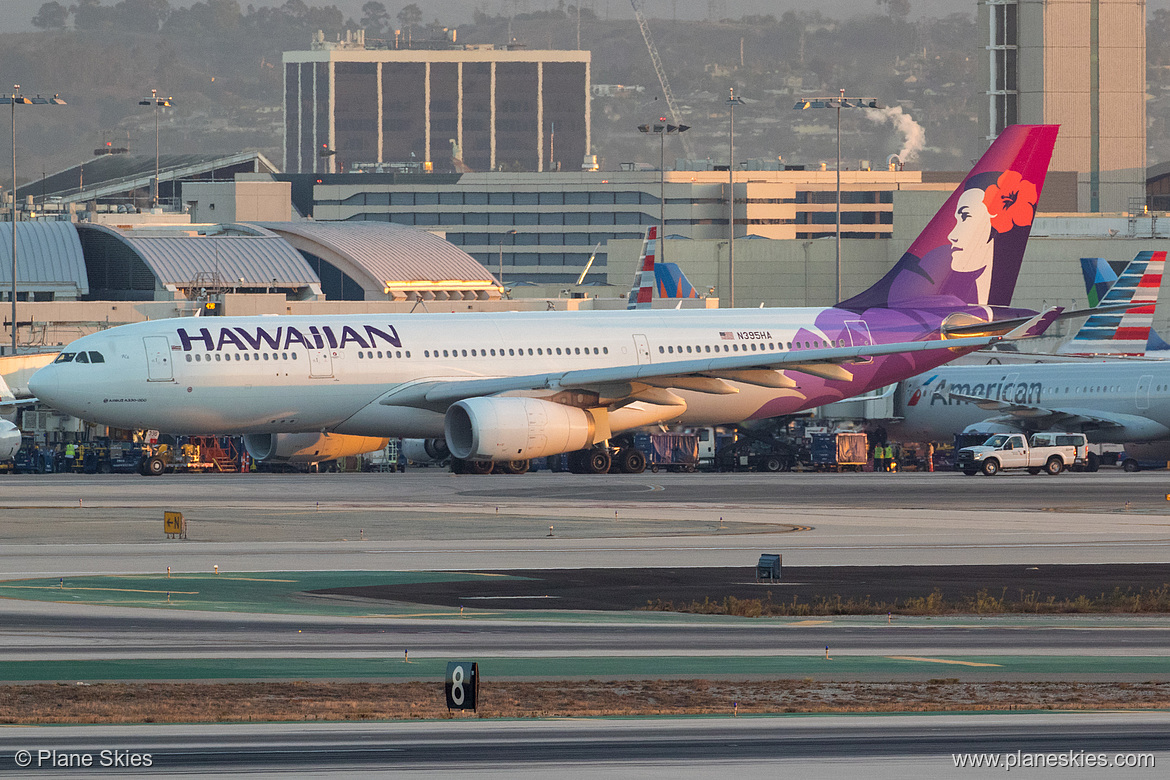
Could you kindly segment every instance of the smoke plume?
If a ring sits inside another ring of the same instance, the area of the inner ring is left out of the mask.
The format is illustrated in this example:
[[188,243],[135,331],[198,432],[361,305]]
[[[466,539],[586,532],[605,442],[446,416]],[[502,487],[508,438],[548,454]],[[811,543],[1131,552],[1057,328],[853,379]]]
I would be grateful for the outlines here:
[[865,109],[865,117],[876,124],[882,124],[888,121],[894,125],[895,129],[902,133],[904,138],[902,149],[896,154],[904,162],[912,161],[917,158],[920,151],[925,147],[925,134],[923,128],[909,115],[904,112],[901,106],[889,106],[881,109]]

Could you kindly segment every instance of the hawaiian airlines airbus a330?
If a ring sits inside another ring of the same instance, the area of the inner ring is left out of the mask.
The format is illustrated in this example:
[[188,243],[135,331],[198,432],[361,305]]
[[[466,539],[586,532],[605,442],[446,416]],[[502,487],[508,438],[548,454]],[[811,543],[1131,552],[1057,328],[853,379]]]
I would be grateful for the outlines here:
[[335,457],[375,449],[384,437],[444,437],[451,452],[474,470],[551,454],[581,451],[586,470],[606,470],[613,455],[622,469],[637,470],[636,455],[600,446],[622,432],[655,423],[716,424],[794,413],[899,381],[1004,338],[1038,335],[1059,313],[1008,309],[1057,132],[1055,126],[1013,126],[998,138],[893,269],[870,289],[832,307],[765,309],[185,318],[127,325],[77,339],[30,381],[30,388],[44,403],[87,420],[130,429],[153,428],[175,433],[242,434],[255,458]]

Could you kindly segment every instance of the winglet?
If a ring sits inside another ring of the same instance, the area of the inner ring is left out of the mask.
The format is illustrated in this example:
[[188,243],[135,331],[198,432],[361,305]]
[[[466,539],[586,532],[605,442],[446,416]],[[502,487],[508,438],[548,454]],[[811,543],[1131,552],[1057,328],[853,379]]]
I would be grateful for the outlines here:
[[1051,307],[1035,316],[1003,336],[1003,340],[1015,340],[1039,337],[1056,321],[1064,310],[1063,307]]

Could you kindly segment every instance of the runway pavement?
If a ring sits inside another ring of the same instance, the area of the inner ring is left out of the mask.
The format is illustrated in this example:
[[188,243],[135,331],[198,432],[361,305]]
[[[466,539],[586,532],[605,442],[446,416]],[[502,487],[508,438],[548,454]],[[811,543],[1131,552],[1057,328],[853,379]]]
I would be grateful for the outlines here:
[[594,613],[577,621],[464,619],[460,620],[326,618],[317,616],[200,613],[0,601],[0,660],[83,657],[96,659],[144,656],[198,658],[261,655],[268,657],[400,657],[404,643],[418,657],[443,657],[472,649],[491,656],[715,654],[819,655],[825,644],[831,644],[835,655],[1025,654],[1034,655],[1170,656],[1170,627],[1161,616],[1090,616],[900,618],[889,624],[884,616],[816,619],[715,620],[651,614],[615,624]]
[[[431,468],[404,475],[181,475],[152,479],[133,476],[5,476],[0,505],[0,575],[51,576],[67,573],[210,571],[215,566],[235,570],[364,569],[396,570],[565,568],[667,566],[742,566],[763,551],[784,552],[786,563],[799,566],[955,564],[1170,563],[1170,488],[1163,472],[966,477],[955,474],[724,474],[455,476]],[[160,531],[163,509],[183,511],[189,520],[190,540],[168,542]]]
[[[200,776],[245,772],[263,776],[292,771],[304,777],[413,771],[416,775],[498,777],[534,776],[583,777],[614,776],[702,778],[733,773],[745,776],[777,775],[822,778],[855,776],[861,771],[871,778],[986,777],[1006,771],[959,769],[955,764],[980,754],[1003,764],[1063,753],[1072,768],[1031,771],[1017,767],[1011,777],[1156,777],[1158,764],[1170,760],[1170,717],[1165,713],[1005,714],[975,718],[947,715],[916,716],[712,718],[640,720],[635,728],[626,720],[505,722],[468,720],[404,723],[157,726],[127,730],[121,727],[11,728],[0,731],[0,769],[35,776],[77,774],[53,769],[48,764],[89,755],[93,764],[134,756],[150,761],[149,773]],[[1075,766],[1086,761],[1104,761],[1109,768]],[[1142,768],[1124,768],[1113,764],[1143,764]],[[32,764],[22,772],[18,763]]]
[[[1170,563],[1170,504],[1165,473],[977,477],[948,474],[706,474],[453,476],[435,469],[403,475],[73,476],[0,476],[0,579],[179,572],[440,571],[750,567],[762,552],[782,552],[788,567],[1005,566],[1021,569],[1059,565]],[[1027,617],[742,619],[638,613],[556,613],[551,604],[534,618],[482,607],[476,617],[460,618],[451,606],[379,612],[369,599],[343,601],[349,616],[196,611],[0,600],[0,659],[10,669],[33,664],[103,664],[156,662],[276,667],[359,670],[369,659],[397,658],[405,647],[428,670],[455,656],[500,659],[502,675],[541,677],[544,668],[569,677],[578,666],[592,677],[653,676],[662,668],[752,679],[757,660],[794,675],[836,679],[1168,680],[1170,632],[1160,617],[1091,616]],[[410,768],[423,775],[473,774],[484,777],[597,776],[693,777],[791,771],[803,777],[939,777],[954,773],[951,751],[1153,751],[1168,761],[1166,713],[1026,716],[716,719],[511,723],[474,722],[383,724],[0,729],[0,769],[15,770],[16,749],[121,750],[158,753],[152,772],[280,774],[326,777]],[[167,540],[162,533],[162,510],[181,510],[190,522],[190,540]],[[1147,770],[1110,770],[1109,777],[1151,777]]]

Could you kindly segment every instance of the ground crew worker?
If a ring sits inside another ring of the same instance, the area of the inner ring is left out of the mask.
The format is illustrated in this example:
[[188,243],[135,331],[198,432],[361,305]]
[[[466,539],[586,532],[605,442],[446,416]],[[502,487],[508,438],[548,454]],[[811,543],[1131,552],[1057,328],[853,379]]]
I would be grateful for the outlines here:
[[894,458],[894,451],[892,445],[887,442],[884,452],[885,466],[887,472],[896,472],[897,468],[897,464]]
[[874,464],[874,472],[880,472],[885,470],[884,454],[885,452],[884,445],[880,442],[875,445],[873,450]]

